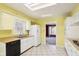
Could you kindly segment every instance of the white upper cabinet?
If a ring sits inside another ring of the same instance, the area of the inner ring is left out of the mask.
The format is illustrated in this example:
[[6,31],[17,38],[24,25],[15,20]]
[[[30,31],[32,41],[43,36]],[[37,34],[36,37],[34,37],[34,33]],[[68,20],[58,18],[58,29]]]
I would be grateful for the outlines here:
[[78,25],[77,24],[79,25],[78,22],[79,24],[79,12],[74,15],[70,17],[67,17],[65,23],[66,25],[71,26],[76,25],[74,24]]
[[71,26],[67,28],[66,31],[66,36],[69,38],[76,39],[74,40],[79,39],[79,26]]
[[12,29],[13,25],[13,23],[14,17],[12,15],[4,13],[0,13],[0,29],[4,29],[4,30],[8,29]]
[[75,40],[79,39],[79,13],[76,13],[76,14],[72,16],[67,18],[65,22],[65,36],[68,38],[74,39]]
[[0,29],[2,30],[11,29],[9,30],[14,30],[16,25],[16,28],[18,26],[22,28],[23,26],[23,30],[30,30],[31,21],[28,19],[23,19],[9,14],[2,12],[0,14]]
[[27,20],[25,21],[26,23],[26,30],[30,30],[31,24],[31,20]]

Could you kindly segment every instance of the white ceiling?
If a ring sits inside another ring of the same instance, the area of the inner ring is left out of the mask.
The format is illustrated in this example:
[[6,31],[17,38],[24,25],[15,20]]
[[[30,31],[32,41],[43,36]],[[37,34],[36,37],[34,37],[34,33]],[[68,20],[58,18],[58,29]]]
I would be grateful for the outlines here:
[[38,10],[44,8],[48,7],[49,6],[55,5],[57,3],[31,3],[29,4],[25,3],[27,4],[23,4],[27,7],[32,11]]
[[[52,17],[58,17],[67,15],[68,12],[72,11],[72,10],[75,6],[77,4],[73,3],[57,3],[56,5],[52,5],[47,7],[36,10],[33,11],[29,9],[29,8],[24,5],[24,3],[7,3],[6,5],[10,6],[10,7],[14,8],[14,9],[19,11],[22,12],[27,15],[35,18],[39,18]],[[42,3],[41,2],[41,4],[42,4]]]

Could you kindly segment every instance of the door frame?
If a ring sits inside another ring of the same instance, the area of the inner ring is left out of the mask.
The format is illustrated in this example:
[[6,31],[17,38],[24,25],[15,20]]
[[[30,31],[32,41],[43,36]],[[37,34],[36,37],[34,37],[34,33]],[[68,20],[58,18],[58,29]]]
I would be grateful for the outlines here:
[[56,23],[51,23],[53,24],[46,24],[45,26],[46,34],[45,32],[46,42],[47,45],[47,37],[56,37],[56,33],[55,35],[49,35],[49,31],[48,27],[53,26],[57,27],[56,26]]

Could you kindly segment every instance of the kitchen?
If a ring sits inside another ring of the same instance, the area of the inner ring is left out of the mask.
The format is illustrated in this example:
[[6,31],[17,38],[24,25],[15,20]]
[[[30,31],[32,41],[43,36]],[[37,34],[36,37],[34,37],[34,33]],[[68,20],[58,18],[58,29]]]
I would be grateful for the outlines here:
[[[25,22],[20,18],[18,18],[14,16],[3,12],[1,15],[1,20],[2,20],[1,24],[2,26],[0,30],[0,55],[5,56],[18,56],[25,52],[26,50],[34,46],[38,46],[40,43],[39,35],[37,34],[41,33],[38,31],[40,30],[39,25],[35,24],[31,24],[31,21],[25,21]],[[7,21],[5,23],[5,18]],[[12,22],[13,23],[8,23],[8,22]],[[7,19],[8,17],[11,19]],[[33,34],[34,33],[36,34]]]
[[[78,21],[79,17],[79,4],[71,3],[57,3],[53,5],[54,4],[46,3],[47,4],[43,3],[36,4],[34,3],[35,4],[19,3],[21,4],[15,3],[10,3],[12,4],[7,3],[5,4],[0,4],[0,56],[19,56],[36,55],[34,56],[38,55],[42,55],[41,56],[45,55],[50,56],[48,55],[54,56],[52,55],[59,56],[79,56],[79,46],[78,48],[79,43],[78,38],[79,40],[79,19]],[[28,7],[29,5],[30,7],[30,8]],[[34,7],[35,6],[37,7]],[[25,11],[22,11],[23,10]]]

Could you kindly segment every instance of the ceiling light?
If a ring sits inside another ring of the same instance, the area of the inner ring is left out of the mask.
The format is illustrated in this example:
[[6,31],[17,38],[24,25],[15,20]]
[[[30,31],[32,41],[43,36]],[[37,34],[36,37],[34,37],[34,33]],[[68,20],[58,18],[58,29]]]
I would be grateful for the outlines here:
[[57,4],[55,3],[28,3],[30,4],[27,3],[23,5],[27,6],[26,7],[33,11],[38,10],[42,8],[44,8],[50,6]]
[[49,17],[53,15],[51,14],[43,14],[45,15],[41,15],[41,17]]

